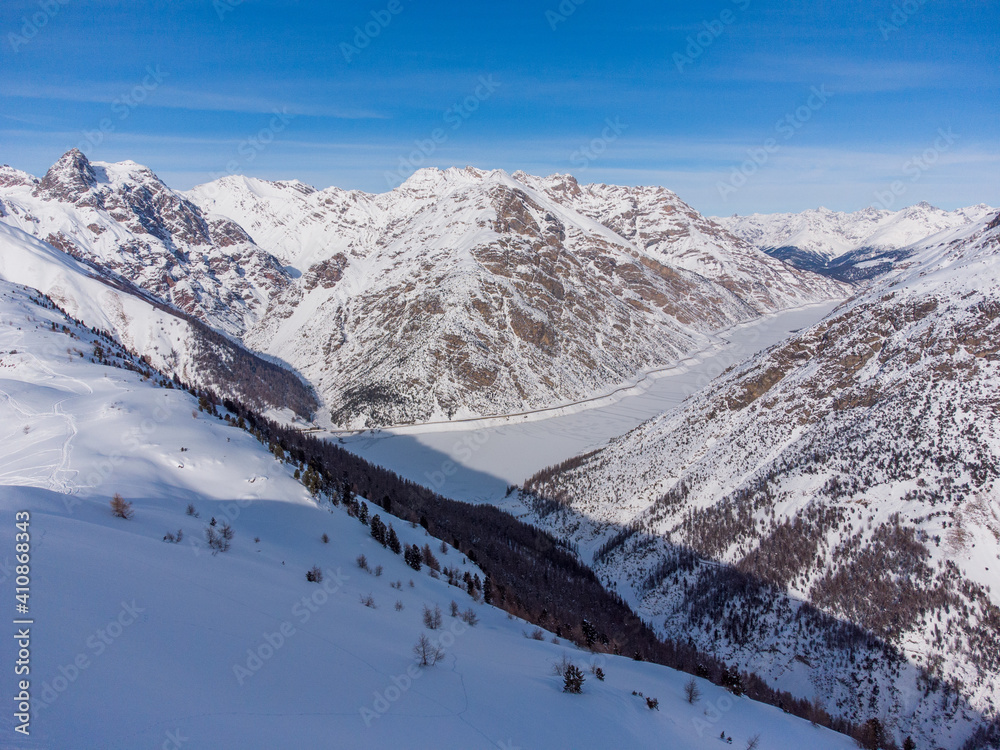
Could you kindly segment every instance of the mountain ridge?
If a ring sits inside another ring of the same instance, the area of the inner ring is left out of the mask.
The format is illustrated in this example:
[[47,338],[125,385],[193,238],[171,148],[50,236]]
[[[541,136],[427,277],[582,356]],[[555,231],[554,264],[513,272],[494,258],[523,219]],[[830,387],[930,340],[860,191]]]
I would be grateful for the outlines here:
[[[975,712],[996,721],[1000,598],[989,589],[1000,553],[1000,510],[997,505],[999,439],[996,434],[998,354],[994,336],[1000,313],[1000,222],[990,214],[975,224],[940,233],[920,244],[899,267],[812,327],[730,369],[675,410],[651,420],[599,450],[540,473],[526,484],[522,503],[533,521],[593,554],[597,573],[646,616],[662,620],[664,634],[681,632],[803,694],[820,693],[855,722],[876,714],[898,734],[957,748],[976,722]],[[829,617],[859,626],[863,635],[847,637]]]

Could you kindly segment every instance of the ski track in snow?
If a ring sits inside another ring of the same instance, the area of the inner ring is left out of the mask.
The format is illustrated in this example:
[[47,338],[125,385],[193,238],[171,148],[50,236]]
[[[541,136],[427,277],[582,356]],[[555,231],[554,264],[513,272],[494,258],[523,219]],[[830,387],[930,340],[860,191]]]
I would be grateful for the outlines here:
[[[78,433],[76,419],[74,415],[63,410],[62,405],[75,396],[92,395],[95,390],[85,381],[55,369],[30,352],[19,351],[17,356],[25,357],[28,364],[46,375],[45,379],[57,384],[58,390],[67,391],[73,394],[54,403],[50,411],[32,410],[21,404],[7,391],[0,387],[0,395],[6,399],[10,406],[29,422],[53,417],[65,423],[66,431],[60,446],[60,459],[58,465],[46,468],[49,472],[44,484],[39,484],[38,474],[22,474],[9,466],[18,463],[9,457],[19,452],[19,447],[16,443],[7,454],[8,460],[6,465],[0,453],[0,478],[5,484],[35,486],[41,486],[63,494],[76,494],[72,481],[80,474],[78,470],[70,469],[73,442]],[[15,350],[25,337],[25,331],[7,331],[0,339],[4,347]]]

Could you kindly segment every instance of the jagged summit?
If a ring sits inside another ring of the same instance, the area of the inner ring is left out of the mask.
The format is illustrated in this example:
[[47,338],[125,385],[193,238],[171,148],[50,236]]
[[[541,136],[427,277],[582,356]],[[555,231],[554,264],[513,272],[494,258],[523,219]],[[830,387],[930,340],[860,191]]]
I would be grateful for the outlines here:
[[97,178],[90,162],[80,150],[73,148],[62,156],[47,172],[34,190],[35,195],[71,203],[77,203],[85,199],[90,190],[97,185]]
[[208,215],[181,194],[170,189],[149,168],[131,161],[112,163],[91,161],[75,147],[61,156],[41,180],[24,179],[14,170],[0,172],[0,205],[5,221],[77,258],[91,262],[136,282],[150,293],[228,333],[238,335],[257,319],[270,295],[288,283],[278,261],[256,246],[244,229],[225,217]]
[[226,216],[247,229],[256,242],[302,274],[302,282],[277,299],[269,315],[245,339],[255,347],[298,364],[328,398],[335,423],[370,425],[518,411],[575,399],[604,390],[709,342],[714,332],[769,311],[843,295],[847,289],[813,275],[795,272],[704,218],[667,189],[580,185],[570,175],[535,177],[522,172],[453,167],[420,169],[396,189],[378,195],[330,188],[306,195],[276,183],[244,183],[232,178],[193,189],[186,195],[210,214]]

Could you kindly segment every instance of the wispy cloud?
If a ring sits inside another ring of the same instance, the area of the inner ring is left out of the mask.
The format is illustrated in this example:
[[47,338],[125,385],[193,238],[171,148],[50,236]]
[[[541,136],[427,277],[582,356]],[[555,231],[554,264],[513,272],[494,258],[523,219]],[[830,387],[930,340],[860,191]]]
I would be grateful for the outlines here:
[[868,59],[798,57],[758,56],[742,65],[727,65],[723,67],[707,68],[703,74],[708,78],[721,82],[737,84],[742,82],[763,83],[794,83],[813,84],[820,80],[840,92],[863,93],[890,92],[955,86],[971,80],[968,71],[957,65],[941,62],[909,61]]
[[[281,97],[250,96],[206,90],[189,90],[173,87],[166,83],[158,88],[155,96],[143,101],[143,107],[241,113],[267,113],[276,108],[286,107],[297,114],[346,120],[387,119],[390,115],[363,108],[345,108],[317,105],[311,102]],[[0,96],[11,98],[41,99],[49,101],[109,104],[128,97],[139,81],[89,83],[74,85],[29,84],[22,81],[7,81],[0,84]]]

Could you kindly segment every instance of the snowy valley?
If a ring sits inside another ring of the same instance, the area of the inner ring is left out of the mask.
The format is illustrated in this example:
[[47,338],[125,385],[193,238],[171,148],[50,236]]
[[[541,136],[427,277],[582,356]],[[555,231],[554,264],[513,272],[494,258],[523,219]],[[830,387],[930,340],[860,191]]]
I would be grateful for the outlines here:
[[[33,639],[34,734],[18,748],[409,746],[415,736],[455,747],[684,747],[852,747],[860,743],[977,750],[998,738],[1000,601],[993,585],[1000,562],[997,330],[1000,317],[1000,216],[984,204],[947,213],[923,203],[898,212],[808,212],[710,219],[665,188],[582,184],[571,176],[467,169],[424,169],[381,195],[231,175],[180,193],[136,162],[92,162],[74,148],[41,178],[0,167],[0,496],[7,511],[30,511]],[[10,523],[0,535],[6,587],[17,529]],[[563,656],[584,671],[582,694],[569,688]]]
[[[672,748],[716,748],[723,732],[742,748],[753,736],[821,748],[851,748],[850,739],[697,678],[700,697],[690,704],[685,697],[686,674],[626,657],[585,650],[483,602],[481,591],[461,582],[470,573],[480,582],[485,574],[460,551],[372,503],[367,524],[348,505],[313,496],[294,475],[302,466],[280,459],[250,433],[199,408],[199,399],[149,369],[106,335],[79,325],[30,288],[0,281],[0,408],[3,414],[0,465],[4,508],[30,511],[32,590],[32,733],[17,748],[401,747],[432,737],[446,746],[476,748],[654,746],[668,738]],[[375,513],[393,526],[401,545],[429,545],[441,573],[424,564],[419,571],[373,537]],[[553,669],[564,656],[584,671],[582,694],[567,693]],[[228,549],[209,547],[207,529],[233,529]],[[433,643],[427,666],[412,652],[422,633]],[[129,503],[125,518],[113,516],[108,503],[118,493]],[[0,541],[13,554],[15,528],[7,524]],[[6,737],[14,736],[11,714],[0,719]],[[323,579],[311,583],[305,574],[317,567]]]
[[535,475],[520,498],[533,522],[576,543],[605,582],[659,624],[664,635],[688,634],[703,648],[747,664],[772,682],[798,694],[823,696],[828,709],[856,718],[875,715],[900,738],[911,735],[924,745],[955,747],[984,719],[997,716],[1000,600],[994,586],[1000,559],[996,366],[1000,243],[1000,217],[993,215],[961,228],[944,231],[910,246],[901,267],[812,326],[731,369],[679,407],[596,450]]

